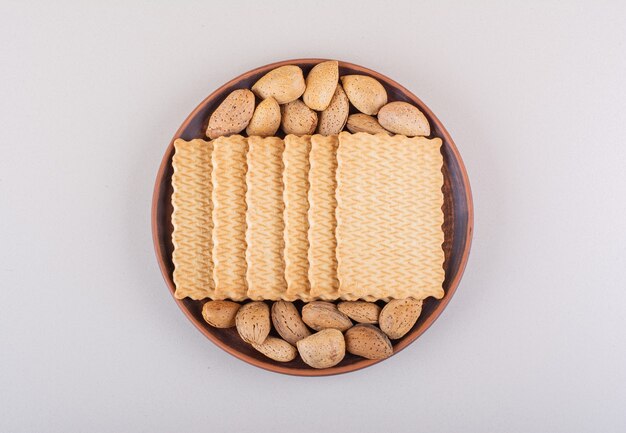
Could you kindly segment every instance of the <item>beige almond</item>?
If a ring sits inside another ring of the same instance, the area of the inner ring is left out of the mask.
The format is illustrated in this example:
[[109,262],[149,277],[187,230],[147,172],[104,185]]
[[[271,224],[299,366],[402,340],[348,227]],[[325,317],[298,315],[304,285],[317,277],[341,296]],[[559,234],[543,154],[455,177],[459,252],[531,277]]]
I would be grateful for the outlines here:
[[282,128],[285,134],[304,135],[309,135],[314,133],[318,120],[317,113],[309,108],[300,100],[296,100],[281,106],[281,112],[282,118],[281,122]]
[[336,305],[332,303],[323,301],[313,301],[305,305],[302,310],[302,319],[308,326],[317,331],[330,328],[342,331],[349,329],[352,325],[351,320],[343,313],[338,310]]
[[280,336],[290,344],[295,344],[300,340],[311,335],[311,333],[302,320],[298,311],[294,304],[292,302],[282,301],[277,301],[272,305],[271,312],[271,318],[274,327]]
[[252,345],[255,349],[271,359],[280,362],[288,362],[293,360],[297,356],[297,352],[296,348],[284,340],[274,337],[268,336],[263,343],[259,344],[253,343]]
[[252,92],[262,99],[274,97],[279,104],[285,104],[293,101],[299,98],[304,92],[306,87],[302,69],[295,65],[285,65],[277,68],[269,72],[259,79],[252,87]]
[[391,133],[383,128],[375,117],[365,114],[360,113],[356,113],[349,116],[347,120],[347,128],[350,132],[354,133],[363,132],[373,134],[382,133],[386,134],[391,135]]
[[251,302],[244,305],[240,308],[236,316],[236,328],[241,338],[248,343],[260,344],[264,342],[270,331],[270,314],[268,305],[263,302]]
[[253,115],[255,102],[254,94],[249,89],[241,89],[231,92],[210,116],[206,133],[209,138],[214,139],[221,136],[226,136],[239,133],[244,130],[249,123]]
[[341,331],[334,329],[326,329],[316,333],[297,342],[297,348],[303,361],[310,366],[318,369],[331,367],[337,365],[345,357],[345,342],[344,337]]
[[369,359],[384,359],[390,357],[393,353],[393,347],[388,337],[378,328],[370,324],[358,324],[348,330],[345,335],[346,350],[350,353],[359,356]]
[[399,101],[386,104],[382,107],[378,114],[378,121],[384,128],[394,133],[409,136],[426,136],[430,135],[430,125],[424,114],[415,106],[405,102]]
[[379,325],[381,330],[391,339],[398,339],[404,336],[415,324],[421,313],[423,301],[410,298],[405,299],[391,300],[382,310],[379,317]]
[[324,111],[330,104],[336,89],[339,77],[338,61],[327,61],[318,64],[313,67],[306,78],[306,88],[303,95],[303,102],[310,108],[317,111]]
[[280,107],[275,98],[269,97],[260,102],[256,108],[252,117],[246,129],[247,136],[259,136],[263,137],[274,136],[280,126],[281,116]]
[[349,101],[341,85],[337,84],[335,92],[327,108],[319,114],[319,121],[317,129],[317,133],[327,136],[330,135],[335,135],[342,131],[348,119],[349,109]]
[[216,301],[208,301],[203,305],[202,314],[205,321],[210,325],[217,328],[229,328],[235,326],[235,318],[237,313],[241,306],[240,304],[235,302],[222,300],[218,300]]
[[378,323],[378,319],[381,309],[378,305],[372,302],[360,301],[345,301],[339,303],[337,307],[339,311],[343,313],[353,320],[359,323],[374,324]]
[[377,114],[380,108],[387,103],[387,94],[382,84],[375,79],[371,77],[363,75],[345,75],[341,79],[344,89],[351,103],[361,112],[365,114],[373,115]]

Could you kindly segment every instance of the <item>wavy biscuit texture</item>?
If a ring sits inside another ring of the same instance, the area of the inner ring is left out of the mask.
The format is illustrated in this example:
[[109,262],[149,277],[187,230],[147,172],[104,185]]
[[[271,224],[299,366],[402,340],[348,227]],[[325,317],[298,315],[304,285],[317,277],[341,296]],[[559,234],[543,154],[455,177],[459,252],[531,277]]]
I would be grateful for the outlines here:
[[286,135],[285,140],[285,149],[283,155],[284,170],[283,175],[284,190],[283,195],[285,207],[284,215],[285,227],[284,235],[285,243],[284,257],[285,261],[285,278],[287,282],[287,297],[301,299],[309,295],[310,286],[308,278],[309,263],[308,258],[309,243],[308,238],[308,230],[309,226],[308,217],[309,204],[308,199],[309,184],[308,179],[310,165],[309,160],[309,155],[311,144],[311,136],[304,136]]
[[375,298],[410,298],[423,299],[430,296],[440,299],[444,294],[442,286],[445,277],[443,268],[444,254],[442,247],[444,236],[442,229],[443,219],[442,166],[441,139],[397,136],[340,133],[339,140],[337,178],[337,247],[339,294],[342,299]]
[[412,297],[416,299],[444,297],[443,211],[441,139],[343,132],[338,136],[287,136],[284,141],[276,137],[221,137],[211,142],[175,140],[174,147],[172,185],[174,264],[175,297],[196,299],[271,300],[385,300]]
[[236,135],[228,137],[220,137],[213,141],[214,145],[212,161],[213,209],[213,250],[215,293],[214,299],[224,299],[229,298],[236,301],[246,299],[247,295],[246,272],[247,267],[246,262],[246,172],[247,139],[241,136]]
[[310,294],[312,298],[328,300],[336,299],[338,295],[339,282],[337,276],[336,243],[335,233],[336,225],[335,210],[337,203],[335,198],[338,136],[330,136],[312,135],[311,140],[309,182],[309,231],[309,280],[311,285]]
[[212,143],[199,139],[188,141],[177,139],[174,143],[175,151],[172,162],[174,172],[172,178],[173,191],[172,200],[173,210],[172,217],[173,233],[172,238],[174,250],[172,259],[175,267],[173,276],[176,287],[175,296],[179,299],[189,297],[196,300],[214,296],[214,287],[212,275],[213,263],[211,254],[212,242],[211,234],[212,230],[211,173],[211,163]]
[[248,206],[246,218],[247,222],[246,242],[247,278],[248,289],[247,296],[251,299],[280,300],[286,291],[284,252],[284,225],[283,216],[284,212],[283,193],[283,164],[282,159],[284,144],[282,140],[276,137],[263,138],[254,136],[248,138],[249,148],[247,158],[248,170],[246,178],[247,184],[246,202]]

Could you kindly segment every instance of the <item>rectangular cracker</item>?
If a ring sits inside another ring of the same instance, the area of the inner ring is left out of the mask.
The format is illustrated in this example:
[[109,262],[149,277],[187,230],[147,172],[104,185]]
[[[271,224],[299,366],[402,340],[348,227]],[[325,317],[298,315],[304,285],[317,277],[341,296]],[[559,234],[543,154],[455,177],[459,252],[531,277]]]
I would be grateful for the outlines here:
[[214,299],[224,299],[228,298],[238,301],[247,298],[246,269],[246,203],[245,199],[246,191],[246,175],[247,169],[246,160],[248,147],[246,138],[237,135],[228,137],[220,137],[213,141],[212,174],[213,224],[213,250],[215,293]]
[[309,223],[309,250],[308,254],[309,264],[310,297],[316,299],[332,300],[338,297],[339,282],[337,276],[336,243],[335,234],[336,224],[335,211],[337,203],[335,198],[337,158],[337,148],[338,140],[337,136],[330,136],[312,135],[311,140],[309,182],[309,209],[308,213]]
[[248,170],[246,178],[247,186],[246,200],[248,208],[246,216],[247,226],[246,236],[247,246],[246,256],[247,262],[247,272],[246,276],[248,287],[247,296],[251,299],[280,300],[288,289],[285,279],[284,244],[283,164],[282,159],[284,144],[280,138],[274,137],[263,138],[254,136],[248,138],[249,149],[247,157]]
[[174,247],[172,260],[175,267],[173,276],[176,287],[175,297],[179,299],[189,297],[196,300],[214,296],[214,287],[212,275],[213,265],[211,254],[212,238],[211,164],[212,143],[199,139],[188,141],[177,139],[174,143],[175,151],[172,161],[173,169],[172,184],[173,188],[172,201],[173,208],[172,219],[173,230],[172,239]]
[[443,223],[443,187],[441,139],[397,136],[340,133],[339,138],[337,179],[337,257],[341,299],[356,299],[368,296],[376,299],[413,297],[420,300],[430,296],[440,299],[444,294],[442,284],[444,280]]
[[309,265],[308,256],[309,245],[308,238],[308,211],[309,207],[308,198],[309,184],[308,180],[309,170],[309,155],[311,144],[311,136],[303,136],[287,135],[284,140],[285,146],[283,157],[284,170],[283,175],[283,182],[284,186],[283,197],[285,206],[284,217],[285,229],[284,233],[285,247],[284,251],[285,269],[285,277],[287,284],[286,299],[306,299],[309,295],[310,286],[308,278]]

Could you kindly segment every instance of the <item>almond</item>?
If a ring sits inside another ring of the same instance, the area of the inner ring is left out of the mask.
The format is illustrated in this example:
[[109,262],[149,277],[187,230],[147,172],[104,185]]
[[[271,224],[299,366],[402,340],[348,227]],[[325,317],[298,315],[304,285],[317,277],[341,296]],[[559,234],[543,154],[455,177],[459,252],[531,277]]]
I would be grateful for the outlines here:
[[387,103],[387,94],[382,84],[375,79],[371,77],[363,75],[346,75],[341,78],[344,89],[351,103],[361,112],[365,114],[373,115],[377,114],[380,108]]
[[263,343],[270,331],[270,315],[268,305],[260,301],[258,302],[251,302],[244,305],[240,308],[236,316],[236,327],[240,336],[245,342],[259,344]]
[[259,103],[255,110],[253,115],[246,129],[247,136],[259,136],[263,137],[274,136],[280,125],[281,118],[280,107],[274,97],[268,97]]
[[421,313],[423,301],[410,298],[405,299],[391,300],[382,310],[379,317],[379,325],[382,331],[391,339],[398,339],[404,336],[415,324]]
[[278,301],[273,304],[271,310],[271,318],[274,327],[280,336],[289,343],[294,344],[303,338],[308,337],[311,333],[302,320],[298,311],[292,302],[282,301]]
[[338,304],[337,309],[346,315],[351,319],[359,323],[373,324],[378,323],[378,319],[381,309],[377,304],[371,302],[359,301],[345,301]]
[[348,118],[349,110],[349,101],[341,85],[337,84],[335,92],[327,108],[319,114],[319,120],[317,132],[322,135],[335,135],[342,131]]
[[235,318],[237,313],[241,306],[241,305],[235,302],[218,300],[219,301],[210,301],[203,304],[202,315],[205,321],[210,325],[217,328],[229,328],[235,326]]
[[286,65],[275,69],[269,72],[259,79],[252,87],[252,92],[262,99],[274,97],[279,104],[283,104],[291,102],[299,98],[304,92],[306,87],[303,73],[300,67],[293,65]]
[[306,135],[312,134],[314,132],[317,125],[317,113],[309,108],[300,100],[296,100],[281,106],[282,121],[281,122],[282,128],[285,134]]
[[308,326],[317,331],[330,328],[337,329],[341,331],[345,331],[351,327],[352,323],[346,315],[338,310],[335,304],[329,302],[319,301],[314,301],[305,305],[302,310],[302,319]]
[[317,111],[323,111],[328,107],[335,92],[339,76],[338,61],[327,61],[318,64],[313,67],[306,78],[306,88],[303,95],[303,102],[310,108]]
[[245,129],[252,117],[254,110],[255,99],[253,93],[247,89],[241,89],[231,92],[210,116],[206,133],[209,138],[214,139],[220,136],[226,136],[238,133]]
[[345,342],[343,334],[339,330],[333,329],[326,329],[316,333],[297,342],[297,348],[303,361],[308,365],[314,368],[328,368],[338,364],[345,357]]
[[363,132],[372,134],[383,133],[390,135],[392,134],[383,128],[375,117],[360,113],[356,113],[358,114],[353,114],[348,117],[346,126],[349,131],[353,133]]
[[293,360],[297,356],[297,352],[296,348],[284,340],[274,337],[268,336],[263,343],[259,344],[253,343],[252,345],[255,349],[271,359],[280,362],[288,362]]
[[358,324],[348,330],[345,335],[346,350],[350,353],[356,355],[369,359],[382,359],[390,357],[393,353],[393,347],[388,337],[378,328],[369,324]]
[[400,101],[396,101],[387,104],[382,107],[378,114],[378,121],[384,128],[394,133],[409,136],[426,136],[430,135],[430,125],[424,114],[416,107],[408,103]]

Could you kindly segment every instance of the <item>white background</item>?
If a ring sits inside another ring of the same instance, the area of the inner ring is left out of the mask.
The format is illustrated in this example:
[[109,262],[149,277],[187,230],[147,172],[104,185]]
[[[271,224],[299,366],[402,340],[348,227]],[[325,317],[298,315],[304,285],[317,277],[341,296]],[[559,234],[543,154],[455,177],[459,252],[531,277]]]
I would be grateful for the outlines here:
[[[497,1],[467,2],[206,2],[4,2],[0,3],[0,274],[0,432],[268,432],[622,432],[626,430],[626,10],[623,2]],[[448,127],[467,165],[475,200],[475,237],[467,271],[454,299],[434,326],[403,353],[372,368],[341,376],[311,379],[283,376],[254,368],[221,351],[196,331],[173,302],[155,263],[150,230],[150,204],[154,178],[165,147],[185,116],[216,87],[251,68],[279,60],[300,57],[331,57],[365,65],[399,81],[423,99]]]

